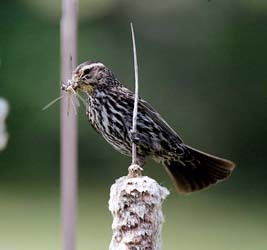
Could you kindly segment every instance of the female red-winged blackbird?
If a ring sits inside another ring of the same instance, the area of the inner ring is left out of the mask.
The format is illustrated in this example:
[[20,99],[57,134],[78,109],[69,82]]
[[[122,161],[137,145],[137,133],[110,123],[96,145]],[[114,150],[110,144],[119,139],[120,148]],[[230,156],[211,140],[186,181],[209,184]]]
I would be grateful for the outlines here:
[[[134,93],[120,83],[106,66],[98,62],[88,61],[79,65],[73,73],[72,79],[69,83],[74,90],[80,90],[87,94],[87,109],[86,113],[89,121],[95,130],[103,136],[105,140],[121,153],[126,155],[131,156],[132,142],[136,143],[137,149],[138,165],[144,165],[146,157],[151,157],[157,162],[162,164],[176,184],[177,191],[185,193],[196,191],[207,187],[229,177],[235,166],[233,162],[201,152],[183,143],[182,139],[176,133],[159,114],[155,109],[150,106],[146,101],[140,98],[138,102],[137,133],[131,133],[134,101]],[[61,88],[66,90],[66,85]]]

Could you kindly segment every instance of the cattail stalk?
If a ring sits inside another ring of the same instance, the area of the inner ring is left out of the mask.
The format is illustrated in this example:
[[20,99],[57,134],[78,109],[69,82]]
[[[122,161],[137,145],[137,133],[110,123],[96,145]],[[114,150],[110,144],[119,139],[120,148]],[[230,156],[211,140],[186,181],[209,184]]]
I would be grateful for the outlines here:
[[[161,186],[154,180],[146,176],[142,176],[142,168],[137,165],[136,156],[136,146],[133,142],[132,147],[132,163],[129,169],[128,176],[121,177],[113,184],[110,191],[109,210],[111,211],[113,218],[112,229],[113,233],[110,245],[109,250],[161,250],[161,232],[163,220],[162,203],[169,193],[169,192],[166,188]],[[135,76],[135,98],[133,114],[133,125],[132,132],[136,133],[136,131],[138,96],[138,70],[134,32],[132,22],[131,24],[131,28],[133,44]]]
[[[133,50],[134,60],[134,64],[135,82],[135,96],[133,113],[132,126],[132,133],[135,133],[136,131],[137,118],[138,106],[138,90],[139,86],[138,77],[138,69],[137,56],[135,40],[135,37],[133,25],[134,24],[130,23],[132,38]],[[132,143],[132,165],[136,164],[136,147],[135,143]]]
[[110,193],[109,208],[113,217],[112,229],[113,233],[110,245],[109,250],[134,250],[132,249],[141,250],[161,250],[161,230],[164,219],[162,211],[162,203],[169,193],[169,192],[166,188],[161,186],[154,180],[146,176],[132,177],[125,176],[120,178],[112,185]]

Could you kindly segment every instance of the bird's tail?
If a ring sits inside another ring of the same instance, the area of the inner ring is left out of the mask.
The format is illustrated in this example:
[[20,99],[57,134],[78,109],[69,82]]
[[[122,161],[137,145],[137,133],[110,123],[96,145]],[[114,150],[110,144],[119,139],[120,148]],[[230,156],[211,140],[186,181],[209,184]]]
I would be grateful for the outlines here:
[[180,157],[178,161],[168,160],[164,160],[164,165],[167,171],[176,184],[177,191],[183,193],[188,193],[196,191],[201,190],[210,186],[229,177],[235,166],[233,162],[199,151],[184,144],[184,155]]

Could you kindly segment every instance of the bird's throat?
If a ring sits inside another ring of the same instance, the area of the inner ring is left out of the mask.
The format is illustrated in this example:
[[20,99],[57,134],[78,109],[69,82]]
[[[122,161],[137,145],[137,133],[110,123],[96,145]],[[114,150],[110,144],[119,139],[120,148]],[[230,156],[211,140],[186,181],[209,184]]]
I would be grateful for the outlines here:
[[91,85],[83,85],[81,86],[80,87],[81,91],[85,92],[89,94],[93,94],[92,93],[94,89]]

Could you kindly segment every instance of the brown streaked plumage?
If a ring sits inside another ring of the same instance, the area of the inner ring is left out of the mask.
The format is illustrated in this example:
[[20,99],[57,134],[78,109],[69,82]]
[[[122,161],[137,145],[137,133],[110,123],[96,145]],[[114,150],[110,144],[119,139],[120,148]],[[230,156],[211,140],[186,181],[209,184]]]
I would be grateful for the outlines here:
[[150,157],[163,165],[175,183],[178,192],[187,193],[197,191],[206,188],[223,180],[230,176],[235,164],[231,161],[208,154],[195,149],[185,144],[177,134],[151,105],[139,97],[137,123],[137,131],[135,134],[131,133],[132,123],[132,115],[134,103],[134,93],[127,88],[117,80],[111,71],[103,63],[88,61],[79,65],[75,70],[72,77],[71,86],[75,91],[79,90],[87,94],[87,107],[86,114],[90,123],[97,132],[120,153],[131,156],[131,145],[133,141],[137,146],[137,152],[138,162],[141,166],[144,165],[146,157]]

